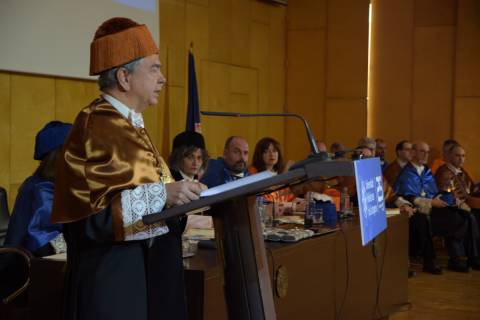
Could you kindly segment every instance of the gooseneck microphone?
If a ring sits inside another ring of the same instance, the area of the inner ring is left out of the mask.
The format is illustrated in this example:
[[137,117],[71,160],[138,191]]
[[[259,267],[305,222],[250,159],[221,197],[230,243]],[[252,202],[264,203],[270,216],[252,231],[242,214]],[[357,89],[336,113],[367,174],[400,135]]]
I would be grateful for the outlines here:
[[319,152],[313,135],[308,124],[308,123],[304,117],[298,114],[290,113],[247,113],[229,112],[207,111],[201,111],[201,115],[212,116],[235,117],[291,117],[296,118],[302,121],[304,125],[312,153],[308,159],[296,163],[289,169],[292,170],[303,166],[307,163],[315,161],[323,161],[329,159],[328,153],[324,152]]

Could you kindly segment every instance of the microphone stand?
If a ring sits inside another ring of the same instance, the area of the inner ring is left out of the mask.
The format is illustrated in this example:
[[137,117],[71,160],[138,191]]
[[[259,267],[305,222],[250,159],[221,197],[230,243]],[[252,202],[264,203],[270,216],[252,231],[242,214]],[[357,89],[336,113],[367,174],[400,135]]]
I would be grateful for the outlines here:
[[289,170],[294,170],[314,162],[330,160],[327,152],[319,152],[313,135],[307,122],[305,118],[298,114],[290,113],[259,113],[251,114],[247,113],[227,112],[205,111],[201,111],[201,115],[214,116],[239,117],[291,117],[296,118],[302,121],[304,125],[312,153],[308,157],[308,158],[295,163]]

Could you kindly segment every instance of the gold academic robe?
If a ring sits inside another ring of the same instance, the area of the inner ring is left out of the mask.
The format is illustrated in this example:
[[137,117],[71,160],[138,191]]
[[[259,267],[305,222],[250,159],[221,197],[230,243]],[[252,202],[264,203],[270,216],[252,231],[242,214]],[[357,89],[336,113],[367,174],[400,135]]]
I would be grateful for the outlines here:
[[[173,181],[169,170],[145,130],[136,128],[108,102],[101,98],[81,110],[65,143],[62,155],[58,161],[52,221],[63,223],[67,242],[67,273],[65,319],[186,319],[186,308],[181,250],[181,235],[177,218],[166,222],[170,230],[167,234],[151,239],[136,241],[124,241],[120,199],[121,191],[134,188],[145,183],[161,182],[168,183]],[[141,229],[145,227],[139,220],[137,228]]]
[[[57,163],[55,197],[51,221],[55,223],[66,223],[78,221],[105,209],[109,204],[113,205],[112,209],[113,219],[117,240],[122,240],[122,229],[119,194],[122,190],[135,188],[141,184],[157,182],[169,183],[174,181],[167,166],[152,142],[145,129],[136,128],[121,114],[103,98],[99,98],[83,109],[77,117],[71,132],[64,145],[63,155]],[[141,222],[137,227],[143,228]]]

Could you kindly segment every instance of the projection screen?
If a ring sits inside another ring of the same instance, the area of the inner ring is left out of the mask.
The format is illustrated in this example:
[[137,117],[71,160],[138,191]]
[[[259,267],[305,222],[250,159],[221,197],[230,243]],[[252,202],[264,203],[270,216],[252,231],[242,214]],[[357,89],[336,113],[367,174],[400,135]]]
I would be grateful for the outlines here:
[[0,70],[18,72],[88,79],[93,78],[88,76],[90,43],[96,29],[103,21],[116,16],[126,17],[147,25],[157,43],[159,42],[159,17],[158,0],[0,0]]

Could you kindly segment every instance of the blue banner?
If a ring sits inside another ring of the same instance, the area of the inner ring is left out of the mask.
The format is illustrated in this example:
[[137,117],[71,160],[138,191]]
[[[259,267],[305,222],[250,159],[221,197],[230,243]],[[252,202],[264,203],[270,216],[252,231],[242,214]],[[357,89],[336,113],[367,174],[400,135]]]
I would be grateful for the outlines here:
[[385,203],[383,187],[383,180],[380,162],[379,158],[372,158],[354,161],[356,184],[358,200],[359,210],[361,229],[362,245],[366,245],[387,227],[386,216]]

